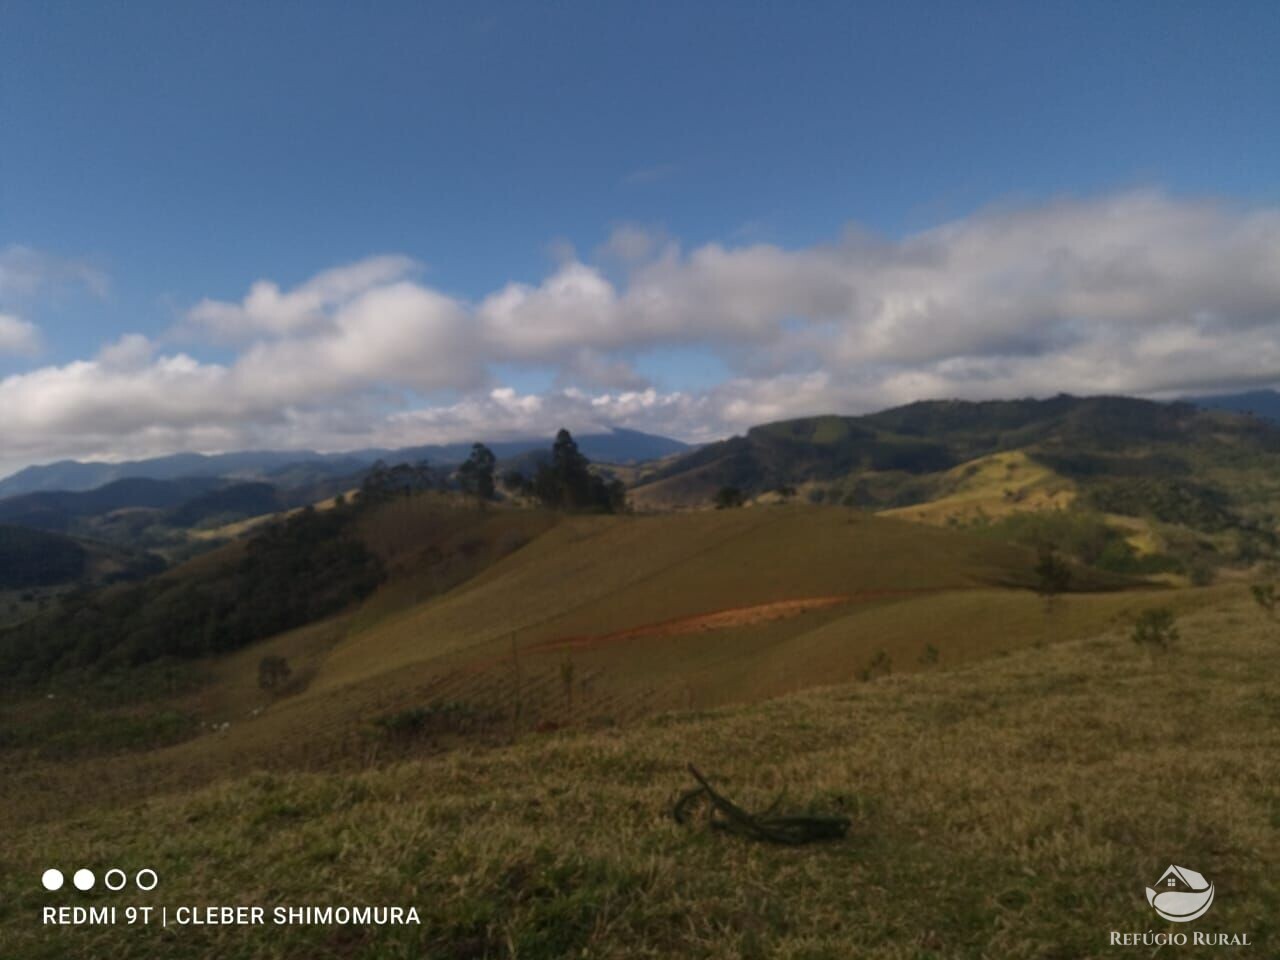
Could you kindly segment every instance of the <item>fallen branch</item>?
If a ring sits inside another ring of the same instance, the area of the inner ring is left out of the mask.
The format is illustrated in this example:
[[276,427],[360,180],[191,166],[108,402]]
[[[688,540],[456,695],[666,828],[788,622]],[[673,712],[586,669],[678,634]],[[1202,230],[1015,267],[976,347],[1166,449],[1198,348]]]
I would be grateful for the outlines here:
[[700,801],[708,803],[708,821],[711,827],[755,840],[790,845],[798,845],[817,841],[843,838],[851,825],[849,818],[837,815],[800,814],[794,815],[778,815],[774,813],[781,801],[781,796],[764,812],[757,814],[747,812],[716,791],[692,763],[687,768],[699,785],[681,794],[673,807],[673,816],[679,824],[688,823],[694,806]]

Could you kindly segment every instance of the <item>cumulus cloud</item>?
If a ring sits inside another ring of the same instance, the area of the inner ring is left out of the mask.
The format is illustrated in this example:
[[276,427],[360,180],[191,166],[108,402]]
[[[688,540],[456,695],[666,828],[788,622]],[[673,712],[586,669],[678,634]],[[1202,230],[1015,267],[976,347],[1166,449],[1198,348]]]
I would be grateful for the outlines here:
[[624,284],[614,285],[595,267],[577,262],[564,265],[539,286],[510,285],[481,303],[478,313],[492,339],[518,356],[553,360],[571,345],[605,351],[674,343],[706,345],[748,374],[765,366],[818,364],[837,383],[876,378],[889,395],[895,383],[927,383],[950,395],[997,387],[1020,393],[1050,389],[1162,391],[1275,380],[1280,372],[1280,210],[1241,210],[1213,202],[1176,200],[1156,191],[1140,191],[1086,200],[1066,200],[1019,209],[990,210],[894,241],[851,230],[834,243],[792,250],[765,243],[729,248],[712,243],[685,254],[671,247],[632,268]]
[[280,336],[321,325],[330,319],[333,309],[374,288],[400,280],[416,269],[415,261],[405,256],[387,255],[367,258],[356,263],[324,271],[290,291],[284,293],[277,284],[269,280],[257,280],[242,301],[234,303],[204,298],[187,313],[187,320],[192,330],[206,332],[217,339],[234,341],[261,335]]
[[646,261],[661,247],[669,243],[665,233],[638,225],[629,223],[616,226],[598,250],[598,256],[602,259],[612,259],[627,266]]
[[[30,459],[49,454],[269,445],[356,446],[504,436],[616,424],[703,440],[768,420],[819,412],[858,412],[927,397],[982,397],[1115,392],[1155,395],[1275,384],[1280,378],[1280,210],[1170,197],[1155,190],[988,210],[900,238],[886,238],[852,227],[832,242],[794,249],[766,243],[709,244],[685,251],[670,237],[629,226],[617,229],[592,263],[568,252],[542,282],[503,284],[473,303],[446,295],[414,279],[418,267],[406,257],[383,256],[328,270],[290,289],[261,279],[238,302],[204,300],[191,309],[177,335],[236,343],[234,359],[217,365],[134,336],[115,341],[90,360],[29,371],[0,381],[0,408],[17,412],[5,426],[7,446]],[[730,375],[710,388],[683,389],[678,375],[661,390],[637,372],[637,359],[654,348],[717,359]],[[539,394],[518,393],[495,377],[514,367],[549,373],[554,388]]]
[[56,456],[133,456],[173,449],[228,449],[247,445],[326,446],[357,413],[366,429],[373,429],[386,396],[421,391],[474,389],[485,381],[472,326],[462,306],[452,299],[412,283],[398,282],[361,292],[333,311],[324,324],[302,334],[254,341],[227,364],[204,362],[185,352],[161,352],[149,338],[131,333],[104,347],[93,359],[37,369],[0,379],[0,409],[6,410],[5,455],[15,461],[31,461]]
[[0,355],[32,355],[39,351],[40,337],[37,327],[31,323],[11,314],[0,313]]

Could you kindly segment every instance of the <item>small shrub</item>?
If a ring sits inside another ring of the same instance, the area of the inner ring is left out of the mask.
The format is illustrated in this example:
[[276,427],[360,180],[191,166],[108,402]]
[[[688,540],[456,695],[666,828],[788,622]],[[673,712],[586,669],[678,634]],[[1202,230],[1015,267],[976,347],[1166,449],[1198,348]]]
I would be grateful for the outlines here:
[[466,703],[451,701],[434,701],[428,705],[410,708],[376,718],[373,724],[385,739],[404,743],[426,736],[442,734],[465,734],[481,729],[490,719]]
[[1202,560],[1197,560],[1190,563],[1188,569],[1188,577],[1191,585],[1200,587],[1212,585],[1216,578],[1216,571],[1212,565]]
[[396,740],[407,740],[412,739],[422,733],[427,724],[428,712],[426,708],[418,707],[404,710],[376,718],[374,724],[386,738]]
[[713,499],[716,509],[728,509],[742,507],[745,502],[745,496],[739,488],[732,486],[723,486],[718,490]]
[[1037,582],[1037,591],[1045,600],[1046,608],[1050,607],[1054,598],[1069,588],[1071,580],[1071,570],[1067,563],[1050,546],[1040,549],[1038,560],[1034,570]]
[[940,651],[931,642],[926,644],[919,658],[919,662],[923,665],[928,666],[936,665],[939,661],[940,657]]
[[1153,654],[1160,652],[1167,652],[1180,637],[1176,624],[1176,617],[1173,611],[1166,607],[1149,609],[1142,612],[1135,622],[1130,637],[1135,644]]
[[881,648],[859,674],[860,679],[867,682],[882,676],[889,676],[892,672],[892,661],[890,656]]
[[258,676],[259,687],[266,690],[275,690],[288,679],[292,672],[286,658],[279,656],[269,655],[264,657],[259,661]]
[[1275,584],[1256,584],[1250,588],[1255,601],[1266,613],[1269,618],[1276,619],[1277,592]]

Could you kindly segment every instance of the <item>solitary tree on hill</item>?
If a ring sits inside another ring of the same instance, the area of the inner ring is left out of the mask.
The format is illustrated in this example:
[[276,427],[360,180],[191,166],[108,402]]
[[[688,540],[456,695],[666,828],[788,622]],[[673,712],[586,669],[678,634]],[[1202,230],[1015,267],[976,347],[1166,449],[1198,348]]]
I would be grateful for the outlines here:
[[1037,579],[1037,591],[1045,600],[1046,610],[1050,609],[1057,595],[1067,590],[1071,581],[1071,569],[1052,547],[1045,547],[1040,550],[1038,561],[1034,569]]

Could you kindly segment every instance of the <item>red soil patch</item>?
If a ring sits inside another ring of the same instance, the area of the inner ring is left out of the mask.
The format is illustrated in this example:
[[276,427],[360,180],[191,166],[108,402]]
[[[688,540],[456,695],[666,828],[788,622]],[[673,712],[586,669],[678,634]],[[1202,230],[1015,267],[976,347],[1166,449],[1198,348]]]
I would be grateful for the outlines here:
[[766,623],[797,616],[807,611],[840,605],[856,600],[868,600],[913,594],[920,591],[908,590],[862,591],[854,595],[842,595],[802,598],[738,607],[651,623],[605,634],[560,638],[536,643],[525,649],[531,652],[601,646],[606,644],[644,637],[663,638]]

